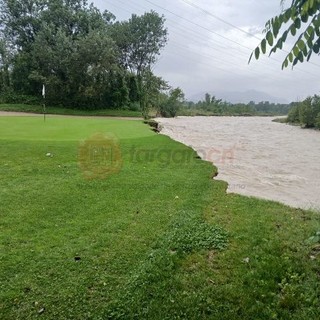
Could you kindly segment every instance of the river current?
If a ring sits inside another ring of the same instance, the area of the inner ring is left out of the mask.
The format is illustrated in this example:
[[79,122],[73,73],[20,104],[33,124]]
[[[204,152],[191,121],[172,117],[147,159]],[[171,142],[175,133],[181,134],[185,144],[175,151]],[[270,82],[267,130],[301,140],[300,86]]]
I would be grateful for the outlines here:
[[228,192],[257,197],[281,202],[297,208],[320,210],[320,132],[313,130],[272,122],[273,118],[267,117],[180,117],[167,119],[161,118],[156,119],[162,128],[161,133],[169,136],[173,139],[189,146],[196,150],[200,157],[213,163],[218,169],[218,175],[215,179],[227,181],[229,185]]

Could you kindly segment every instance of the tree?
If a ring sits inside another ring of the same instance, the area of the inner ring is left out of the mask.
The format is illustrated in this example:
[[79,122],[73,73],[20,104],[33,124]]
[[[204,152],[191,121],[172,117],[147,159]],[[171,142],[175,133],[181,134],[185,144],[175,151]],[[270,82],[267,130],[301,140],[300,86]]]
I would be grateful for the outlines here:
[[182,90],[178,87],[178,88],[171,89],[167,95],[163,94],[161,101],[159,104],[158,110],[161,116],[164,117],[174,117],[176,116],[179,109],[184,101],[184,94]]
[[114,25],[114,38],[121,52],[121,62],[126,69],[127,67],[130,71],[139,75],[145,70],[151,67],[156,61],[157,57],[160,53],[161,49],[167,44],[167,30],[164,26],[165,18],[154,11],[152,11],[144,14],[145,15],[139,16],[133,14],[129,20]]
[[146,120],[149,116],[149,112],[152,106],[157,106],[161,97],[161,92],[167,90],[169,87],[166,81],[165,81],[160,77],[154,75],[150,69],[147,69],[142,72],[141,76],[140,91],[140,106],[143,116]]
[[[114,17],[108,10],[102,13],[92,5],[88,6],[86,0],[54,0],[50,1],[44,0],[0,0],[1,5],[0,12],[2,31],[2,35],[11,46],[15,48],[12,71],[12,81],[14,90],[22,94],[39,95],[43,83],[47,84],[47,97],[50,104],[62,104],[75,107],[82,106],[102,106],[107,100],[110,106],[119,106],[120,102],[119,95],[114,93],[115,85],[121,85],[118,92],[125,88],[121,79],[124,73],[118,65],[116,57],[118,53],[115,43],[107,33]],[[127,101],[127,95],[124,94],[122,101]]]
[[10,70],[9,71],[11,64],[11,59],[10,52],[8,51],[6,42],[4,39],[0,39],[0,93],[7,92],[9,89],[11,85]]
[[[293,0],[290,6],[282,11],[279,15],[267,21],[264,32],[265,32],[264,38],[251,55],[249,61],[249,63],[254,55],[257,61],[262,54],[267,54],[267,48],[270,47],[270,55],[276,53],[277,50],[281,50],[287,41],[289,36],[295,37],[295,43],[283,61],[282,68],[286,68],[290,65],[294,66],[298,63],[301,63],[306,60],[308,61],[313,54],[319,54],[320,50],[320,0]],[[281,3],[283,6],[286,0],[282,0]]]
[[127,21],[114,24],[112,32],[120,53],[120,64],[132,73],[136,75],[139,94],[140,107],[145,117],[149,108],[148,104],[150,99],[147,96],[150,91],[147,84],[150,79],[152,79],[152,85],[157,82],[151,75],[152,71],[152,67],[156,61],[161,49],[167,44],[167,30],[164,26],[165,21],[163,16],[158,15],[154,10],[141,16],[134,15]]
[[314,97],[309,97],[302,102],[299,108],[299,113],[300,123],[303,127],[310,128],[315,127],[317,117],[320,112],[320,96],[315,95]]
[[130,72],[127,76],[127,83],[129,91],[129,97],[130,103],[135,104],[133,103],[139,102],[139,91],[138,86],[137,79],[135,75],[131,73]]
[[299,107],[298,105],[294,105],[290,110],[288,114],[287,121],[289,123],[298,123],[300,122],[299,113]]
[[167,31],[164,26],[164,18],[153,11],[140,16],[134,15],[127,21],[114,23],[115,16],[108,11],[102,12],[86,0],[0,0],[0,90],[3,91],[9,85],[17,95],[40,96],[42,84],[47,84],[47,99],[50,104],[86,108],[112,107],[117,108],[125,107],[140,103],[140,108],[146,117],[150,106],[154,104],[156,93],[161,92],[165,82],[152,74],[152,68],[167,40]]
[[209,106],[211,102],[211,97],[209,93],[206,93],[205,96],[205,102],[207,106]]
[[28,50],[32,44],[35,38],[36,33],[39,31],[40,25],[40,15],[46,4],[44,0],[35,1],[33,0],[0,0],[0,21],[2,32],[5,36],[7,40],[14,44],[17,50],[23,49]]
[[287,120],[290,123],[296,123],[300,125],[305,128],[314,128],[312,127],[320,128],[320,96],[315,95],[312,97],[307,97],[304,101],[300,102],[294,104],[289,113]]

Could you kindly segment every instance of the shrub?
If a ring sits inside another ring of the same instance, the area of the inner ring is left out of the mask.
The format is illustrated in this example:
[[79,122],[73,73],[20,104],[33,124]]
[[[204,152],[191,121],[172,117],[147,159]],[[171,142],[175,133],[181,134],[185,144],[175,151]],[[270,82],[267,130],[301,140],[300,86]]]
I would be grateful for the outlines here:
[[169,95],[163,95],[162,100],[159,104],[158,110],[161,116],[164,117],[174,117],[176,116],[178,111],[181,106],[184,99],[184,95],[181,89],[180,88],[170,89]]
[[25,95],[13,93],[9,92],[11,93],[5,93],[1,94],[0,99],[0,103],[6,104],[4,103],[11,104],[19,104],[34,105],[38,105],[42,104],[42,98],[40,97],[28,95]]
[[292,123],[298,123],[300,122],[299,115],[299,107],[300,106],[297,105],[293,106],[290,110],[287,118],[287,122]]
[[[301,125],[302,126],[306,128],[311,128],[316,126],[317,118],[320,112],[320,96],[314,95],[316,96],[310,97],[309,97],[302,102],[297,105],[298,112],[299,116],[299,121]],[[289,121],[289,119],[293,118],[293,120],[296,116],[297,111],[293,110],[291,113],[290,117],[288,117],[288,121],[291,122],[295,122],[293,121]]]
[[162,117],[166,117],[167,118],[171,117],[175,117],[177,113],[178,109],[175,104],[171,104],[169,101],[165,101],[167,102],[160,104],[159,108],[159,112]]
[[140,104],[139,102],[131,102],[129,105],[129,110],[134,111],[141,111]]

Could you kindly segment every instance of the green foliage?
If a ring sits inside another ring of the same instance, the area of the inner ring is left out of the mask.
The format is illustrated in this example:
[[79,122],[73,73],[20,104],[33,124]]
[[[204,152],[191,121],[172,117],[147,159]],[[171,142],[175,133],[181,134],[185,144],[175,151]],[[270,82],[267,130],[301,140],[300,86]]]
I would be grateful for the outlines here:
[[[150,107],[154,104],[155,96],[157,96],[165,85],[163,80],[153,75],[151,69],[162,49],[167,44],[167,30],[164,26],[165,18],[152,11],[141,16],[133,15],[128,21],[115,23],[112,27],[110,31],[116,43],[120,53],[119,60],[121,66],[126,69],[136,76],[136,81],[137,91],[134,87],[133,93],[135,99],[137,95],[144,118],[148,118]],[[131,81],[131,85],[136,86]]]
[[33,96],[17,94],[13,92],[6,92],[0,95],[0,103],[3,104],[18,104],[35,105],[39,105],[43,103],[42,98]]
[[317,231],[316,233],[307,240],[307,243],[311,244],[315,244],[320,243],[320,231]]
[[137,78],[133,73],[132,75],[131,73],[127,75],[127,84],[129,92],[129,99],[131,103],[139,102],[140,94],[138,86]]
[[137,77],[139,85],[140,99],[140,106],[143,115],[146,120],[149,116],[149,112],[152,107],[156,107],[158,105],[161,98],[161,92],[169,88],[168,84],[160,77],[155,76],[150,70],[151,69],[147,69],[142,72],[142,74]]
[[299,124],[303,127],[308,128],[320,128],[319,124],[320,112],[320,96],[315,95],[312,97],[308,97],[303,101],[295,104],[289,113],[287,121],[290,123],[295,123]]
[[312,98],[310,97],[308,98],[300,104],[299,109],[299,120],[302,126],[309,127],[313,127],[315,118],[312,104]]
[[0,38],[0,92],[5,92],[9,91],[11,86],[10,71],[9,72],[11,58],[9,50],[8,51],[6,40],[2,38]]
[[[279,104],[271,103],[267,101],[256,103],[252,101],[247,104],[241,103],[232,104],[217,98],[207,93],[204,98],[205,99],[197,103],[189,102],[185,102],[181,108],[179,114],[182,115],[200,115],[229,116],[236,115],[234,116],[273,115],[287,115],[291,106],[287,104]],[[209,97],[211,97],[210,104],[209,101]]]
[[129,106],[128,107],[129,110],[135,111],[139,111],[141,115],[141,111],[140,104],[139,102],[130,102]]
[[128,21],[118,22],[113,25],[110,31],[120,51],[120,60],[123,67],[130,69],[130,71],[138,75],[142,74],[145,70],[149,69],[156,61],[157,56],[159,55],[161,50],[167,43],[167,30],[164,26],[165,19],[154,11],[145,13],[141,17],[134,14],[132,16]]
[[142,92],[145,88],[144,84],[147,80],[142,78],[155,62],[157,57],[167,41],[167,31],[164,26],[164,18],[153,11],[140,16],[134,15],[127,21],[114,23],[115,17],[108,11],[102,12],[93,5],[88,5],[86,0],[54,0],[49,2],[45,0],[34,1],[10,0],[0,0],[0,18],[2,27],[0,31],[0,92],[4,92],[8,88],[18,94],[37,96],[41,95],[42,84],[46,84],[47,89],[46,94],[47,103],[51,105],[60,105],[74,108],[91,110],[107,106],[111,108],[126,108],[139,100],[143,111],[142,102],[149,99],[145,97],[148,92]]
[[[205,96],[205,101],[207,105],[210,105],[211,101],[211,97],[209,93],[206,93]],[[213,98],[214,100],[214,97]]]
[[[271,48],[270,55],[274,53],[278,50],[282,50],[284,45],[288,40],[288,36],[295,37],[295,42],[282,64],[282,68],[286,68],[290,65],[294,66],[298,63],[308,61],[313,54],[319,54],[320,50],[320,0],[292,0],[291,5],[285,9],[278,15],[268,21],[265,26],[265,35],[259,46],[253,52],[249,60],[250,61],[254,55],[256,59],[259,59],[260,55],[266,53],[268,45]],[[285,1],[281,1],[283,5]],[[298,36],[301,29],[302,31]]]
[[300,118],[299,117],[299,107],[296,105],[294,105],[290,110],[287,118],[287,122],[291,123],[295,123],[299,122]]
[[184,99],[184,95],[181,89],[179,88],[174,88],[176,89],[171,89],[168,94],[163,94],[158,106],[158,112],[160,116],[165,117],[175,117],[177,114],[183,103]]

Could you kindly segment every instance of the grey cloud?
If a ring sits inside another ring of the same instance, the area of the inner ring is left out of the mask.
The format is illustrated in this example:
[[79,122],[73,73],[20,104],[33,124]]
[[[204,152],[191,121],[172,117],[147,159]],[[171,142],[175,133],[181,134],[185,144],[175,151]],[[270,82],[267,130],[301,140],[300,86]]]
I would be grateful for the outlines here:
[[[154,69],[156,73],[166,79],[173,86],[180,86],[185,92],[187,97],[200,92],[239,91],[248,91],[253,89],[291,101],[298,97],[302,98],[319,92],[319,88],[316,80],[319,67],[308,64],[301,65],[293,71],[289,70],[281,71],[281,64],[284,54],[273,56],[277,61],[265,58],[258,61],[253,61],[249,67],[247,63],[251,50],[242,47],[254,48],[260,41],[240,31],[229,25],[218,20],[211,16],[193,8],[182,1],[162,0],[164,1],[150,0],[150,1],[188,20],[182,19],[143,0],[126,1],[122,0],[112,0],[108,1],[94,0],[95,5],[102,9],[107,9],[115,14],[119,20],[126,19],[133,13],[141,14],[152,9],[166,16],[169,33],[169,43],[163,52],[160,59]],[[267,20],[280,12],[280,0],[246,0],[238,1],[224,0],[199,0],[194,3],[222,19],[259,37]],[[320,65],[320,60],[317,56],[312,60]],[[202,27],[194,26],[194,22]]]

